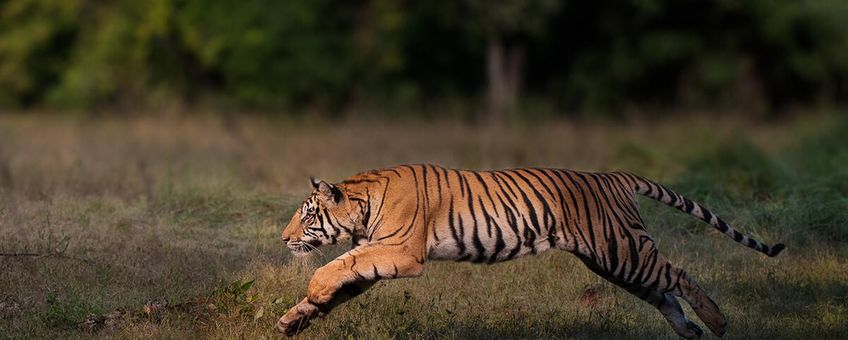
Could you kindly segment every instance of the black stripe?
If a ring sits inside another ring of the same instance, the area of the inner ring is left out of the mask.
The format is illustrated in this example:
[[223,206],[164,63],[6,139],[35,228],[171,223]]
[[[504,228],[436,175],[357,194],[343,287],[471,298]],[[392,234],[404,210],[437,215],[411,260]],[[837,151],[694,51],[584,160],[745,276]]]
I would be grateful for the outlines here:
[[[506,173],[502,172],[498,172],[497,177],[502,180],[505,185],[512,191],[509,181],[500,178],[503,177],[510,180],[514,184],[516,189],[521,195],[526,206],[526,209],[521,209],[516,203],[511,201],[516,207],[516,211],[521,218],[523,224],[523,228],[520,231],[525,240],[522,242],[522,246],[531,248],[531,253],[536,254],[535,243],[536,236],[533,226],[538,226],[535,211],[526,194],[514,179]],[[528,212],[532,221],[529,224],[521,212]]]
[[562,183],[558,183],[556,179],[549,173],[550,169],[543,169],[539,171],[554,185],[554,191],[556,191],[559,200],[558,204],[560,208],[561,216],[559,217],[563,220],[559,221],[562,227],[561,229],[564,238],[566,235],[565,228],[570,219],[570,213],[566,207],[565,203],[565,199],[562,191],[562,187],[566,184]]
[[[585,213],[587,217],[586,221],[588,226],[586,231],[589,236],[590,243],[593,250],[597,249],[597,246],[595,234],[595,228],[591,212],[591,207],[589,203],[589,197],[591,192],[591,188],[583,175],[577,172],[571,172],[566,175],[573,175],[579,178],[583,181],[583,185],[574,185],[581,193],[583,200]],[[603,258],[603,253],[598,251],[594,254],[598,257],[594,261],[606,262]],[[599,203],[596,196],[592,194],[592,197],[595,201],[595,206],[598,207]],[[597,216],[601,216],[600,210]],[[585,185],[586,191],[582,190]]]
[[[515,247],[512,248],[508,254],[507,259],[511,259],[520,251],[522,240],[517,223],[515,216],[512,210],[513,208],[505,203],[501,197],[501,195],[497,195],[498,200],[504,211],[507,220],[507,224],[510,228],[515,236],[517,241]],[[508,201],[510,199],[508,196],[504,194]],[[500,182],[496,184],[500,186]],[[499,230],[502,228],[496,228]]]
[[612,189],[613,196],[614,196],[618,206],[623,209],[624,214],[632,221],[642,221],[638,211],[632,189],[630,186],[623,182],[623,179],[617,176],[605,176],[604,180]]
[[[515,186],[517,191],[520,193],[524,203],[527,209],[531,221],[531,225],[536,233],[537,234],[541,234],[541,229],[535,209],[531,201],[522,187],[511,175],[511,173],[502,172],[503,176],[512,181]],[[533,237],[535,240],[535,235]]]
[[432,168],[433,166],[433,171],[435,175],[437,184],[436,184],[439,201],[440,206],[441,205],[442,197],[442,190],[441,185],[442,187],[440,175],[437,167],[431,165]]
[[429,192],[427,166],[422,164],[421,168],[422,172],[422,186],[421,191],[423,191],[424,199],[424,209],[423,213],[425,220],[428,215],[427,210],[429,206]]
[[[495,248],[488,261],[490,263],[494,263],[497,259],[498,255],[506,246],[504,241],[501,229],[496,225],[494,228],[495,233],[494,237],[496,241],[495,244]],[[491,231],[492,228],[493,220],[489,214],[483,209],[484,216],[487,226]],[[492,236],[490,233],[490,237]]]
[[530,181],[530,180],[521,174],[521,171],[515,170],[515,174],[526,183],[527,187],[534,193],[537,199],[542,206],[543,213],[542,214],[542,225],[539,226],[538,232],[540,235],[548,233],[551,227],[550,222],[552,222],[554,219],[548,200],[540,193]]
[[[593,174],[590,178],[594,179],[600,195],[606,202],[608,208],[606,213],[603,213],[607,220],[611,220],[610,215],[615,219],[616,224],[610,223],[607,238],[612,244],[608,245],[608,255],[610,266],[608,269],[611,273],[618,273],[618,253],[617,242],[615,234],[615,230],[618,229],[621,233],[623,235],[633,241],[634,248],[632,246],[631,252],[635,252],[635,241],[632,240],[632,236],[629,231],[625,228],[627,225],[612,208],[612,203],[608,195],[609,185],[605,185],[601,183],[602,176]],[[638,254],[634,254],[632,261],[638,260]],[[607,231],[605,227],[605,232]]]
[[471,227],[472,229],[472,243],[474,247],[477,252],[474,262],[483,262],[485,259],[485,249],[481,241],[479,236],[479,232],[480,226],[479,226],[474,207],[474,201],[471,195],[470,186],[469,189],[469,197],[467,198],[468,204],[469,214],[470,212],[473,224]]
[[640,260],[645,261],[639,255],[637,247],[636,241],[633,236],[629,231],[624,231],[623,233],[626,238],[628,242],[628,246],[630,251],[630,258],[628,262],[631,266],[629,271],[624,278],[627,282],[633,282],[635,276],[637,272],[637,268],[639,268]]
[[404,228],[399,228],[395,230],[389,234],[378,239],[378,241],[386,239],[396,235],[402,230],[404,231],[399,237],[402,239],[396,244],[400,244],[408,239],[406,236],[410,234],[415,227],[421,205],[420,198],[421,195],[420,190],[420,186],[417,179],[417,175],[415,169],[410,166],[405,166],[409,168],[412,173],[412,177],[414,181],[414,186],[416,189],[416,202],[415,206],[416,208],[411,222],[408,227]]
[[703,217],[702,220],[706,222],[707,223],[712,225],[712,222],[711,222],[713,214],[708,210],[702,207],[701,208],[702,213]]
[[[484,189],[486,198],[494,205],[494,202],[490,188],[488,184],[486,184],[480,173],[474,172],[473,174],[477,180]],[[495,211],[495,216],[500,217],[499,213],[498,212],[496,208]],[[479,197],[480,196],[484,196],[479,193],[478,194],[478,199]],[[481,206],[483,206],[482,204],[481,202]]]
[[568,191],[571,202],[575,210],[575,214],[578,220],[578,224],[574,229],[582,241],[584,246],[591,252],[583,255],[590,256],[592,261],[597,260],[597,255],[595,252],[592,239],[591,241],[584,232],[584,228],[582,228],[584,219],[591,228],[591,217],[588,213],[588,211],[584,211],[587,215],[581,220],[581,208],[577,197],[569,185],[567,185],[564,176],[569,178],[569,181],[579,192],[585,204],[585,196],[582,195],[582,188],[579,187],[571,177],[569,171],[561,170],[556,172],[557,176],[561,179],[564,184],[564,188]]
[[729,229],[729,227],[726,222],[725,223],[722,219],[718,218],[717,222],[718,222],[717,228],[721,231],[726,233]]
[[[525,233],[521,230],[527,229],[527,222],[521,213],[522,211],[507,193],[507,190],[512,193],[512,197],[517,197],[507,181],[503,180],[500,173],[492,172],[490,174],[503,193],[503,197],[507,199],[508,205],[504,204],[503,200],[499,197],[500,202],[507,214],[507,220],[516,237],[517,242],[516,247],[511,250],[507,259],[511,259],[516,256],[525,242],[523,237]],[[518,225],[518,218],[520,218],[523,225],[523,228]]]
[[465,246],[463,241],[459,238],[455,224],[454,219],[454,206],[453,197],[451,197],[448,214],[449,223],[449,227],[451,231],[451,235],[455,241],[459,250],[458,256],[462,256],[465,251]]

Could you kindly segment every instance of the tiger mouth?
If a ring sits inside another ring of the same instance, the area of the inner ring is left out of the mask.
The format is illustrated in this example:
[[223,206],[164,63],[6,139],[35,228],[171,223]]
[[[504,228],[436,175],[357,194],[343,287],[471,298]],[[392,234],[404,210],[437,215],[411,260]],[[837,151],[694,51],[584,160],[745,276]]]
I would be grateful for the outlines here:
[[292,254],[296,256],[304,256],[316,249],[321,245],[321,242],[317,240],[311,241],[299,241],[292,243],[286,244]]

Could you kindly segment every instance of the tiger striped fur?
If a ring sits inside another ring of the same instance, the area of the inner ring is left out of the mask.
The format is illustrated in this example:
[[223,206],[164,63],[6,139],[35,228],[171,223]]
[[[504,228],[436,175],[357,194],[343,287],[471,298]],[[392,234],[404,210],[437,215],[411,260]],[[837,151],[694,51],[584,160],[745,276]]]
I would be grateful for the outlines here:
[[646,178],[625,172],[595,173],[555,169],[526,168],[496,171],[472,171],[454,170],[432,165],[404,165],[360,173],[336,185],[312,179],[314,190],[295,213],[281,237],[295,255],[302,255],[319,246],[352,237],[353,248],[316,271],[308,286],[308,296],[278,320],[277,328],[289,336],[299,333],[317,316],[328,313],[336,306],[357,295],[381,279],[413,277],[423,274],[425,260],[449,260],[494,263],[557,248],[573,253],[594,272],[656,307],[680,336],[690,338],[702,336],[702,330],[684,315],[676,297],[682,297],[712,332],[720,336],[726,332],[727,322],[717,306],[686,271],[674,266],[659,253],[639,214],[635,194],[641,194],[695,216],[742,244],[770,256],[775,256],[785,247],[781,244],[770,247],[735,230],[706,208]]

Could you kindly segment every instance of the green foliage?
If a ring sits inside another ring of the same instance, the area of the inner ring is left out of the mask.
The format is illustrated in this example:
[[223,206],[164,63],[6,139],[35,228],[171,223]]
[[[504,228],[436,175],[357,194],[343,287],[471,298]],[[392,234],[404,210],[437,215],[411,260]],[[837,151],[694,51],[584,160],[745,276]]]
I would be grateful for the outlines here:
[[236,99],[248,104],[280,107],[325,104],[335,105],[344,99],[345,91],[352,81],[354,64],[359,63],[346,33],[351,27],[347,4],[328,1],[281,1],[213,2],[193,0],[185,2],[176,17],[177,24],[176,31],[185,48],[196,58],[200,68],[215,75],[221,83],[221,90],[231,93]]
[[227,187],[218,187],[207,189],[202,189],[194,186],[172,183],[166,183],[156,195],[155,210],[170,215],[176,224],[202,224],[217,227],[224,225],[241,213],[238,203]]
[[[738,139],[712,147],[705,151],[696,153],[686,164],[685,174],[669,186],[676,191],[702,204],[721,216],[737,228],[746,232],[769,231],[770,239],[792,239],[800,243],[825,235],[831,240],[842,242],[848,240],[848,216],[844,213],[848,204],[848,170],[844,165],[848,160],[848,145],[842,141],[848,132],[848,120],[839,117],[825,133],[818,133],[803,139],[798,145],[776,154],[769,154],[745,139]],[[690,231],[704,230],[704,225],[688,216],[672,211],[663,206],[650,204],[646,215],[650,221],[655,216],[659,216],[654,223]],[[736,211],[738,215],[734,216],[727,213]]]
[[98,314],[100,311],[95,308],[92,304],[82,299],[77,294],[66,294],[61,296],[51,292],[47,294],[46,303],[43,308],[39,313],[39,317],[45,326],[59,328],[69,328],[73,327],[87,316],[91,314]]
[[193,184],[168,182],[162,186],[156,195],[153,209],[158,212],[168,214],[176,224],[201,225],[217,228],[241,220],[250,215],[259,213],[269,208],[266,206],[261,210],[251,209],[251,207],[260,208],[256,203],[262,202],[250,202],[234,191],[227,185],[219,185],[206,188]]
[[798,146],[787,151],[782,156],[791,167],[792,171],[786,179],[787,184],[780,191],[785,197],[785,209],[781,215],[786,228],[802,234],[819,233],[829,235],[831,240],[842,241],[848,240],[848,216],[845,212],[848,205],[848,170],[845,166],[848,162],[848,145],[844,142],[848,129],[848,119],[837,120],[827,133],[807,137]]
[[[100,34],[90,45],[102,60],[81,56],[86,60],[78,74],[103,74],[119,79],[127,79],[142,89],[152,87],[189,97],[208,92],[224,93],[241,103],[275,108],[339,102],[344,94],[344,85],[350,82],[352,58],[346,47],[347,42],[337,34],[344,20],[331,14],[345,12],[330,10],[328,1],[304,2],[251,1],[243,2],[159,1],[155,2],[129,2],[102,18],[106,27],[114,29]],[[90,94],[80,96],[95,102],[101,99],[98,93],[86,92],[87,84],[71,82],[68,90]],[[107,94],[120,95],[112,88],[104,90]],[[128,44],[130,48],[115,50],[120,44]],[[145,77],[136,80],[133,75]]]
[[848,99],[848,21],[848,7],[837,0],[781,2],[764,1],[697,1],[645,0],[629,2],[581,2],[548,0],[493,2],[471,0],[460,2],[331,1],[229,1],[175,0],[87,2],[47,0],[9,0],[0,5],[0,107],[28,107],[46,104],[61,108],[88,108],[106,105],[148,103],[171,101],[192,103],[214,97],[241,107],[280,110],[316,109],[337,113],[347,105],[418,108],[422,103],[476,98],[485,87],[486,43],[497,38],[508,44],[526,46],[525,93],[557,104],[558,108],[602,112],[631,104],[647,105],[730,106],[777,108],[790,103]]
[[230,299],[245,300],[245,301],[249,298],[246,293],[254,284],[255,280],[251,280],[243,282],[239,278],[239,280],[234,281],[224,287],[220,287],[215,289],[212,294],[212,297]]
[[255,307],[256,293],[248,295],[248,291],[254,286],[255,279],[243,282],[240,278],[223,287],[216,288],[211,295],[211,301],[219,311],[239,316],[244,315],[253,315],[254,320],[261,318],[264,314],[263,306]]
[[215,228],[227,227],[240,222],[252,222],[273,216],[281,209],[280,198],[270,194],[261,194],[236,190],[235,185],[226,183],[201,184],[197,181],[187,180],[180,182],[173,179],[169,179],[163,183],[157,191],[150,208],[154,212],[166,215],[175,225],[200,226]]
[[[689,161],[685,171],[686,175],[679,183],[680,189],[697,194],[706,194],[710,192],[719,196],[727,196],[734,200],[745,200],[766,198],[782,186],[785,176],[778,165],[766,153],[747,140],[738,139],[698,154]],[[716,182],[721,184],[718,188],[714,187]]]
[[[847,95],[841,88],[824,89],[844,81],[846,62],[844,57],[848,25],[833,17],[845,14],[848,7],[833,1],[772,2],[768,1],[699,1],[689,2],[649,0],[623,3],[571,2],[553,22],[559,26],[551,40],[538,45],[536,54],[546,53],[530,64],[539,67],[535,72],[545,74],[554,69],[565,78],[551,77],[546,83],[551,92],[560,94],[564,105],[602,109],[633,102],[651,105],[674,103],[701,106],[748,105],[753,100],[767,100],[774,106],[798,100],[809,100],[818,93],[843,98]],[[556,42],[563,46],[550,50]]]
[[73,42],[80,24],[78,15],[82,10],[80,3],[75,1],[47,0],[19,0],[0,3],[0,105],[4,106],[33,104],[42,100],[42,96],[59,81],[60,73],[69,66],[66,60],[72,48]]
[[552,0],[517,0],[493,2],[482,0],[465,0],[471,12],[478,13],[478,17],[470,18],[472,25],[476,24],[486,37],[490,37],[502,35],[517,35],[521,34],[536,35],[541,35],[545,32],[548,25],[547,20],[553,15],[557,13],[562,5],[562,1]]

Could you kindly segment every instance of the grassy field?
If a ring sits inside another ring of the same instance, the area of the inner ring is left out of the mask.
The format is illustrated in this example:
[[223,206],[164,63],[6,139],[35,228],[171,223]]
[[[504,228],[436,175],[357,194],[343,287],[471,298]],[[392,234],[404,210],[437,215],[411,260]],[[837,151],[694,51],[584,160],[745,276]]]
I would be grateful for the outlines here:
[[[595,170],[627,169],[655,179],[710,208],[738,229],[770,244],[784,241],[788,249],[777,258],[769,258],[740,246],[690,216],[648,200],[642,201],[644,217],[660,248],[675,264],[688,270],[720,305],[730,322],[727,338],[847,338],[848,326],[848,120],[839,114],[816,114],[769,122],[753,122],[729,116],[621,123],[557,121],[506,128],[476,127],[454,121],[385,123],[296,121],[256,118],[226,119],[216,116],[82,119],[45,116],[0,116],[0,304],[0,338],[276,338],[275,321],[305,294],[308,278],[317,267],[345,250],[345,245],[327,249],[307,259],[293,259],[278,239],[283,226],[309,189],[309,175],[335,182],[361,170],[409,162],[428,162],[469,169],[534,166]],[[302,333],[301,338],[676,338],[675,334],[656,310],[591,273],[570,254],[552,251],[539,256],[496,265],[431,262],[421,278],[382,282]],[[144,304],[165,298],[170,306],[145,314]],[[586,291],[597,291],[597,301],[583,299]]]

